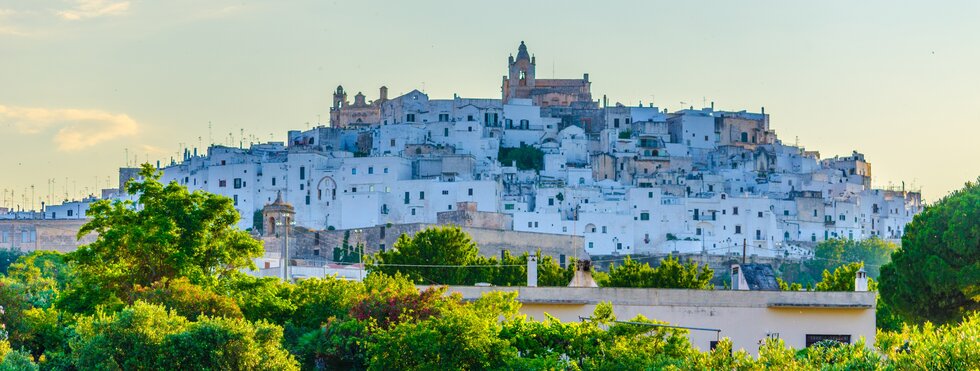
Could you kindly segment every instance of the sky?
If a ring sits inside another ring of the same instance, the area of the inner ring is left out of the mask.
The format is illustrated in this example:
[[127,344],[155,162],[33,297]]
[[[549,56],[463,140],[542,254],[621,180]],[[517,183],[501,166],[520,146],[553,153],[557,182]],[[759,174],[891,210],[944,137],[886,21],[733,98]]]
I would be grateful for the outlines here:
[[759,1],[370,1],[278,1],[0,0],[0,206],[27,207],[74,198],[116,186],[118,167],[145,162],[167,164],[185,148],[205,148],[210,143],[233,145],[261,141],[284,141],[288,130],[303,130],[327,121],[332,91],[340,84],[352,95],[359,91],[374,100],[381,85],[389,86],[390,98],[417,88],[433,98],[498,97],[508,57],[523,40],[537,59],[537,77],[579,78],[589,72],[594,97],[630,105],[651,103],[670,110],[711,105],[721,110],[766,110],[781,141],[819,151],[823,158],[861,151],[872,164],[873,185],[921,188],[926,201],[934,201],[980,175],[980,11],[980,1],[835,1],[815,2]]

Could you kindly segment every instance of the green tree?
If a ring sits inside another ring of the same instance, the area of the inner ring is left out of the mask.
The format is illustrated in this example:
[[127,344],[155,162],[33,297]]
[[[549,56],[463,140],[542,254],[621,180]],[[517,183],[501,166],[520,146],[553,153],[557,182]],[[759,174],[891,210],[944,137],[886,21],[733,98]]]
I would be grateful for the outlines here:
[[170,310],[176,311],[176,313],[190,319],[196,319],[201,316],[240,318],[244,317],[241,310],[233,299],[216,293],[206,288],[193,284],[186,278],[177,278],[172,280],[164,279],[155,283],[149,287],[137,286],[130,299],[131,303],[140,300],[154,304],[161,305]]
[[885,265],[881,273],[881,294],[885,302],[901,316],[917,322],[930,321],[937,323],[945,323],[958,320],[980,308],[980,178],[977,182],[970,182],[963,188],[926,207],[905,229],[901,247],[892,256],[892,262]]
[[[822,280],[815,285],[815,291],[848,291],[852,292],[855,290],[856,274],[865,265],[862,263],[851,263],[836,268],[833,273],[825,270],[822,275]],[[877,291],[877,283],[872,279],[868,277],[868,291]]]
[[823,278],[819,275],[825,270],[833,271],[839,266],[863,261],[867,273],[869,277],[876,279],[880,276],[880,267],[891,261],[891,254],[899,248],[895,243],[884,240],[876,236],[862,240],[857,240],[840,238],[823,241],[817,244],[814,253],[814,258],[806,263],[807,269],[812,275],[804,277],[799,277],[797,281],[815,282]]
[[468,282],[467,266],[478,257],[478,248],[469,235],[456,226],[442,226],[425,229],[410,237],[406,234],[401,235],[394,245],[393,249],[376,254],[368,265],[368,269],[390,275],[400,272],[416,283],[459,285],[473,284],[476,282]]
[[627,256],[622,265],[610,264],[609,274],[598,272],[594,276],[598,284],[603,287],[625,287],[666,288],[707,289],[712,289],[710,281],[714,275],[713,271],[708,265],[704,265],[699,268],[698,264],[692,261],[681,264],[677,258],[672,256],[667,256],[658,267],[654,268],[647,263],[640,263]]
[[75,328],[76,335],[71,342],[73,365],[80,369],[201,369],[224,370],[257,369],[280,370],[298,369],[296,362],[281,346],[282,328],[263,322],[252,323],[241,319],[201,317],[197,322],[191,322],[173,312],[169,312],[163,307],[139,301],[133,305],[113,314],[99,313],[93,316],[81,316]]
[[0,249],[0,274],[6,274],[8,266],[18,259],[21,256],[26,254],[23,251],[10,249]]
[[141,181],[129,181],[126,186],[128,194],[138,195],[138,202],[101,200],[92,204],[87,215],[92,219],[79,230],[79,237],[94,233],[98,234],[97,240],[68,255],[68,259],[82,282],[72,288],[81,291],[69,296],[76,302],[112,301],[111,297],[124,298],[138,285],[149,286],[164,278],[188,277],[192,283],[209,285],[243,267],[255,268],[252,259],[263,252],[262,244],[247,233],[234,227],[239,220],[239,215],[229,198],[199,191],[191,192],[175,182],[165,185],[159,182],[160,173],[146,163],[140,172]]
[[510,166],[516,162],[518,170],[535,170],[539,171],[543,169],[544,165],[544,153],[540,149],[525,145],[516,148],[500,147],[498,154],[498,159],[503,166]]

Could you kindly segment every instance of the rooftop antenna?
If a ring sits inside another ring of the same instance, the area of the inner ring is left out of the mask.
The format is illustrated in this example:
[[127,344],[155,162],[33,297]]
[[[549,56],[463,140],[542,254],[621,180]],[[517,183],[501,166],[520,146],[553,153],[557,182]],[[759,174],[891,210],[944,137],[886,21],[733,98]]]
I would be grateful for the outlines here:
[[214,144],[213,140],[212,129],[212,124],[210,120],[209,123],[208,127],[209,131],[209,147]]
[[128,150],[128,146],[127,148],[124,148],[125,152],[126,159],[125,164],[126,168],[127,167],[131,166],[129,164]]

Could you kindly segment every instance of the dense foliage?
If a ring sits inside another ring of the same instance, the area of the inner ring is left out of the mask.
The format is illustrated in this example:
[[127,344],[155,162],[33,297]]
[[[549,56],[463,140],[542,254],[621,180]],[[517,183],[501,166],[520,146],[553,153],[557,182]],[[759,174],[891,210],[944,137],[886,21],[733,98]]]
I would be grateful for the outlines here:
[[892,255],[892,262],[881,269],[882,299],[903,316],[918,322],[926,321],[945,323],[958,320],[980,308],[980,181],[968,183],[963,189],[954,192],[932,205],[928,206],[906,227],[902,241],[902,247]]
[[709,289],[714,288],[710,282],[714,275],[713,271],[707,264],[699,267],[696,262],[690,261],[682,264],[676,257],[669,256],[661,261],[659,266],[653,268],[647,263],[640,263],[627,256],[621,266],[613,264],[609,267],[609,273],[595,272],[594,277],[599,286],[606,287],[674,288],[687,289]]
[[[498,286],[521,286],[527,283],[527,262],[530,254],[525,253],[516,257],[505,251],[499,259],[480,256],[478,248],[469,235],[456,226],[444,226],[425,229],[410,237],[405,234],[401,235],[391,250],[380,252],[370,259],[367,268],[373,272],[379,272],[391,275],[399,273],[420,284],[471,285],[478,283],[488,283]],[[538,253],[538,286],[567,286],[574,274],[575,259],[569,259],[569,263],[563,268],[552,257]]]
[[540,149],[530,146],[524,145],[516,148],[500,147],[498,153],[498,161],[504,166],[512,166],[516,163],[518,170],[534,170],[541,171],[544,167],[544,154]]

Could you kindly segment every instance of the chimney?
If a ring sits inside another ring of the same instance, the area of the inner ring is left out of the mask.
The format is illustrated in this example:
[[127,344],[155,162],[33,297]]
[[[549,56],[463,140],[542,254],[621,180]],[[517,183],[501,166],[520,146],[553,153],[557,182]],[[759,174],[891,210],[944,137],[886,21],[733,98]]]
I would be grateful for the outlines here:
[[731,290],[749,290],[747,283],[744,279],[741,270],[741,266],[738,264],[733,264],[730,271],[731,273]]
[[537,270],[537,256],[532,255],[528,257],[527,266],[527,287],[537,287],[537,281],[538,277]]
[[863,266],[856,272],[855,285],[855,292],[868,292],[868,280],[865,269],[864,270]]
[[591,274],[591,261],[587,260],[583,260],[576,262],[576,270],[572,279],[568,287],[598,287],[598,286]]
[[588,73],[584,73],[583,75],[583,79],[585,82],[589,82],[589,75]]

